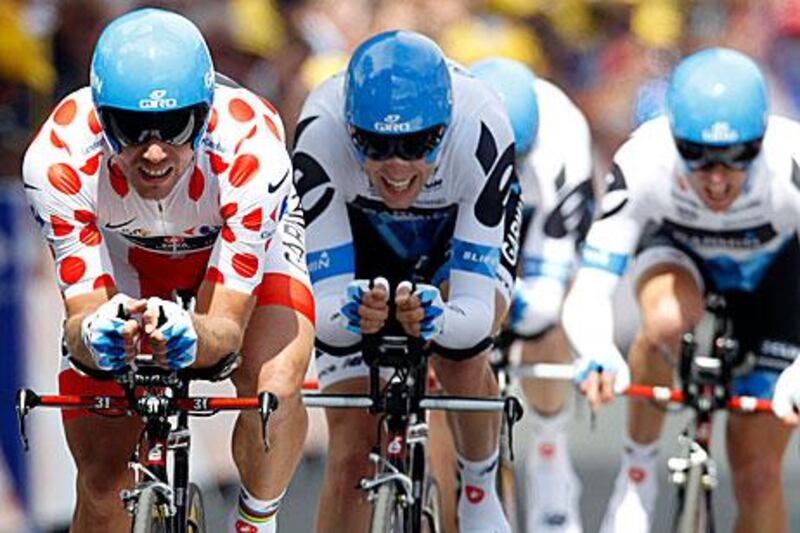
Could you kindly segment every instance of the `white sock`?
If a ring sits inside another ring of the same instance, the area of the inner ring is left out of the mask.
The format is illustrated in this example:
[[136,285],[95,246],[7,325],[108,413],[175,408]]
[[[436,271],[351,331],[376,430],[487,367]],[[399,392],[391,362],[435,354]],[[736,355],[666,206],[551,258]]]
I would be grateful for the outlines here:
[[461,491],[458,508],[459,526],[460,531],[511,532],[496,492],[496,479],[499,460],[499,449],[493,452],[488,458],[478,461],[469,461],[459,456],[458,465],[461,478]]
[[648,512],[652,512],[657,494],[658,485],[657,480],[658,449],[657,442],[646,444],[640,444],[626,436],[623,443],[622,462],[620,476],[626,476],[630,487],[633,487],[640,496],[643,505]]
[[228,533],[275,533],[277,530],[277,513],[285,491],[276,498],[271,500],[260,500],[251,495],[243,485],[240,490],[237,507],[230,522],[231,526]]

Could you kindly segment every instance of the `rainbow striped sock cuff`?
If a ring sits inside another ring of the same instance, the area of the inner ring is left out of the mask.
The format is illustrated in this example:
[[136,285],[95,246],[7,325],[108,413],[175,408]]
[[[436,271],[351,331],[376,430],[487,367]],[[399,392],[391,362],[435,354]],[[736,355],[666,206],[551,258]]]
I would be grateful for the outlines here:
[[[240,493],[238,505],[238,514],[241,519],[253,524],[262,524],[267,522],[275,516],[279,509],[283,494],[274,500],[266,501],[257,500],[251,496],[243,489]],[[254,509],[252,503],[258,504],[259,509]]]

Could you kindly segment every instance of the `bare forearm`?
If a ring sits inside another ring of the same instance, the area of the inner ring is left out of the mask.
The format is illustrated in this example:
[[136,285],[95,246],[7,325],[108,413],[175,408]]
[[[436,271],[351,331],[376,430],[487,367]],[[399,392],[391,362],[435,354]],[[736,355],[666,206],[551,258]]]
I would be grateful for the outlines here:
[[81,328],[82,322],[90,313],[87,312],[69,317],[65,322],[64,327],[64,335],[70,356],[76,359],[80,362],[91,367],[95,367],[93,359],[83,342]]
[[194,314],[192,318],[198,339],[198,345],[196,365],[200,367],[213,365],[223,357],[241,349],[244,331],[242,327],[234,320],[230,318],[203,314]]

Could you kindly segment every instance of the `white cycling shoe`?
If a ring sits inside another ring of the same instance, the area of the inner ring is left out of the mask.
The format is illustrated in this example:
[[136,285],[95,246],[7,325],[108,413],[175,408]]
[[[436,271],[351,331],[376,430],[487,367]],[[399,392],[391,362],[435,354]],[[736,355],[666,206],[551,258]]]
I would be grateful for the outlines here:
[[654,446],[651,452],[643,457],[636,457],[637,453],[627,449],[623,456],[621,468],[616,480],[613,494],[610,500],[599,533],[646,533],[650,531],[654,513],[658,487],[656,467],[657,463],[657,452]]
[[581,533],[582,527],[579,506],[581,491],[581,483],[572,466],[566,439],[566,433],[562,431],[545,437],[534,438],[534,452],[527,457],[525,466],[527,485],[533,506],[526,512],[526,531],[530,533],[540,532]]

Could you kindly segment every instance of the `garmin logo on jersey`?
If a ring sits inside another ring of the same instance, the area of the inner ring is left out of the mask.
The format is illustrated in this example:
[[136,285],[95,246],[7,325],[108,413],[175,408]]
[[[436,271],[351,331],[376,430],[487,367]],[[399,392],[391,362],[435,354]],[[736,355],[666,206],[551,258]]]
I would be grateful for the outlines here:
[[400,122],[400,115],[394,114],[389,114],[384,118],[382,122],[375,122],[374,127],[377,132],[384,133],[407,133],[411,131],[411,121]]
[[151,91],[149,98],[139,100],[139,107],[142,109],[169,109],[177,107],[177,99],[173,98],[166,98],[167,91],[163,89],[158,89]]
[[702,139],[706,142],[721,142],[730,143],[738,141],[739,137],[739,133],[734,129],[730,125],[728,122],[721,121],[719,122],[715,122],[711,127],[704,129],[701,133]]

